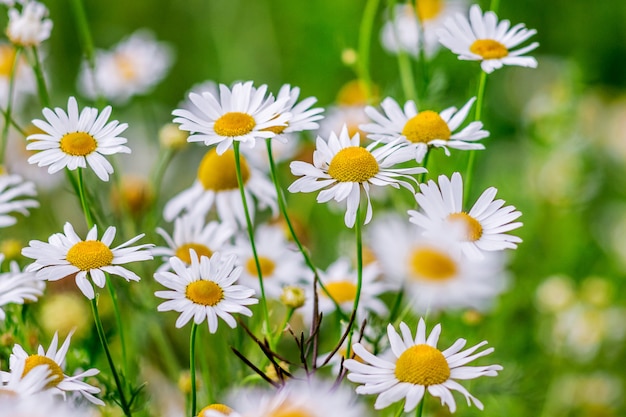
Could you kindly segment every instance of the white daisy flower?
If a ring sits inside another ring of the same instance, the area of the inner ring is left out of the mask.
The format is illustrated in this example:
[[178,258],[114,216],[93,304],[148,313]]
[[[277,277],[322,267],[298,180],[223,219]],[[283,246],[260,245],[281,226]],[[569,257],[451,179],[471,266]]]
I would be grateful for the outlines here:
[[389,143],[381,147],[375,148],[378,143],[374,143],[365,148],[360,146],[359,135],[349,136],[347,129],[344,125],[338,138],[335,133],[331,133],[328,142],[318,136],[312,164],[300,161],[295,161],[290,164],[292,173],[297,176],[303,176],[290,185],[289,191],[293,193],[298,192],[313,192],[324,188],[317,197],[319,204],[333,200],[340,202],[347,199],[347,209],[344,220],[347,227],[353,227],[356,219],[356,211],[359,206],[362,188],[367,198],[367,210],[364,223],[368,224],[372,216],[371,202],[369,197],[370,185],[381,186],[403,187],[413,192],[413,185],[403,179],[418,183],[410,174],[417,174],[427,172],[423,167],[390,169],[392,165],[410,159],[405,156],[401,146],[396,142]]
[[423,110],[418,112],[414,101],[410,100],[406,102],[403,110],[394,99],[387,97],[381,104],[384,114],[380,113],[373,106],[366,106],[365,113],[375,122],[360,125],[361,129],[368,133],[368,138],[377,141],[388,143],[399,138],[414,151],[414,158],[420,164],[430,147],[444,148],[446,155],[450,155],[449,148],[463,150],[485,149],[483,145],[474,142],[489,136],[489,132],[482,130],[483,122],[475,121],[470,123],[460,131],[455,132],[465,120],[476,97],[471,98],[459,111],[456,107],[450,107],[438,113],[431,110]]
[[443,229],[452,232],[459,241],[464,253],[473,260],[483,258],[483,251],[494,251],[517,248],[517,244],[522,241],[519,237],[510,235],[506,233],[522,226],[522,222],[512,222],[523,214],[516,210],[514,206],[504,206],[504,200],[494,200],[498,189],[491,187],[483,192],[469,212],[463,211],[463,186],[461,174],[454,172],[450,180],[444,175],[439,176],[439,187],[432,179],[426,184],[420,184],[420,192],[415,197],[421,211],[409,210],[410,222],[422,227],[427,235],[438,235]]
[[317,129],[319,125],[316,121],[323,119],[321,113],[325,110],[322,108],[311,108],[318,100],[314,97],[309,97],[297,103],[300,92],[299,87],[292,87],[288,84],[284,84],[279,91],[275,101],[285,102],[278,114],[288,113],[292,116],[287,120],[285,126],[280,125],[267,128],[276,134],[275,138],[284,142],[288,139],[283,136],[287,133],[298,132]]
[[171,47],[167,44],[156,40],[154,34],[146,29],[140,29],[121,41],[110,51],[96,51],[95,62],[95,74],[86,63],[82,67],[79,79],[79,88],[88,98],[95,99],[100,95],[112,102],[122,104],[128,101],[131,97],[148,93],[166,76],[173,62],[173,52]]
[[490,73],[504,65],[514,65],[518,66],[536,68],[538,63],[534,57],[521,56],[539,47],[539,42],[534,42],[527,46],[516,50],[511,50],[537,33],[535,29],[526,29],[523,23],[510,27],[510,20],[498,21],[497,15],[491,11],[483,12],[477,4],[470,6],[469,20],[464,16],[458,13],[454,18],[450,18],[444,23],[445,28],[438,30],[439,41],[446,47],[459,56],[460,60],[474,60],[481,61],[481,67],[486,73]]
[[164,264],[159,267],[158,272],[169,270],[170,266],[169,259],[175,256],[187,264],[191,264],[191,259],[190,250],[194,250],[199,257],[205,256],[210,257],[216,252],[222,251],[233,236],[236,231],[231,224],[214,221],[205,224],[203,217],[194,217],[186,215],[175,219],[173,234],[170,236],[163,228],[157,228],[157,233],[163,237],[168,246],[166,247],[155,247],[151,251],[154,256],[162,256]]
[[231,313],[235,313],[251,316],[253,312],[245,306],[258,303],[257,299],[251,298],[254,293],[253,289],[240,285],[234,285],[241,274],[242,267],[235,267],[236,256],[231,255],[222,260],[221,255],[217,252],[210,258],[202,256],[199,261],[195,252],[191,250],[191,265],[187,265],[176,257],[169,258],[174,273],[165,271],[155,273],[154,277],[156,281],[170,289],[170,291],[156,291],[155,296],[169,300],[158,305],[158,311],[176,311],[181,313],[176,322],[176,327],[180,328],[193,318],[195,324],[200,324],[206,319],[210,333],[216,333],[218,325],[218,317],[225,321],[231,328],[235,328],[237,324]]
[[464,256],[458,243],[445,236],[428,238],[420,235],[418,228],[411,228],[406,219],[383,217],[370,228],[371,246],[386,278],[407,291],[409,303],[416,312],[423,314],[445,310],[468,308],[483,311],[491,307],[494,299],[506,289],[508,277],[504,270],[504,263],[502,257],[493,254],[479,261],[473,261]]
[[[285,161],[292,161],[294,158],[302,148],[302,142],[296,138],[297,133],[282,133],[284,134],[277,135],[276,138],[285,137],[287,141],[278,140],[272,141],[272,154],[275,165]],[[250,164],[264,172],[269,172],[270,169],[268,153],[266,147],[256,146],[252,148],[245,147],[241,149],[242,153]]]
[[29,1],[22,7],[21,12],[12,7],[8,12],[9,20],[6,32],[9,39],[13,44],[23,46],[37,46],[50,37],[51,30],[53,25],[51,20],[46,18],[48,15],[48,10],[45,5],[36,1]]
[[139,235],[112,249],[110,247],[116,232],[115,227],[108,227],[99,241],[95,224],[82,241],[69,222],[64,225],[64,233],[55,233],[49,238],[48,243],[35,240],[30,240],[29,247],[22,249],[22,255],[36,260],[26,268],[27,272],[37,271],[37,277],[44,280],[53,281],[59,280],[75,274],[76,284],[87,298],[93,299],[95,295],[93,287],[87,278],[87,273],[98,287],[103,288],[106,282],[105,273],[121,276],[128,281],[139,281],[141,277],[120,265],[131,262],[143,261],[153,259],[149,249],[153,244],[144,244],[132,247],[131,245],[142,238],[144,234]]
[[342,385],[336,387],[330,382],[312,376],[307,379],[289,379],[279,390],[240,389],[232,393],[230,402],[237,405],[237,411],[242,415],[248,417],[284,417],[288,416],[311,417],[362,417],[367,415],[365,407],[357,399],[352,390]]
[[207,91],[200,94],[190,93],[189,98],[195,106],[193,110],[175,109],[172,114],[176,117],[173,122],[181,124],[180,129],[192,132],[187,141],[192,142],[204,142],[206,146],[217,145],[217,153],[221,155],[236,141],[247,143],[249,147],[254,147],[256,139],[263,139],[272,138],[277,134],[269,129],[276,126],[286,126],[292,115],[281,111],[290,97],[284,97],[275,101],[271,98],[266,97],[267,86],[263,85],[258,88],[253,87],[252,81],[244,83],[236,83],[232,89],[221,83],[219,98]]
[[179,108],[191,111],[196,107],[189,98],[190,94],[193,93],[197,95],[201,95],[205,93],[209,93],[215,97],[215,98],[219,97],[219,86],[215,81],[211,80],[206,80],[196,84],[194,84],[191,88],[185,95],[185,100],[179,103]]
[[323,137],[329,137],[334,132],[341,131],[344,125],[347,127],[349,136],[351,137],[358,133],[359,133],[362,138],[366,137],[365,132],[361,131],[359,126],[370,121],[364,111],[365,106],[357,105],[340,105],[328,108],[324,119],[320,121],[320,125],[317,135]]
[[54,380],[55,376],[52,373],[50,367],[43,363],[33,367],[30,371],[25,373],[26,361],[18,361],[15,368],[10,372],[4,372],[0,371],[0,399],[10,396],[14,398],[27,398],[47,390],[47,385]]
[[[204,217],[214,205],[220,221],[236,226],[242,225],[245,227],[246,219],[236,174],[234,150],[227,150],[220,156],[213,147],[205,155],[198,168],[197,178],[191,187],[175,196],[165,205],[163,215],[166,221],[172,221],[183,212],[193,217]],[[254,196],[260,210],[269,207],[274,214],[277,209],[275,187],[263,173],[248,165],[245,157],[240,154],[240,164],[246,197],[249,206]],[[252,217],[255,210],[251,210]]]
[[452,413],[456,411],[456,403],[450,390],[459,391],[466,399],[469,406],[472,402],[478,408],[482,410],[484,405],[455,380],[476,379],[481,376],[496,376],[503,368],[499,365],[477,366],[463,366],[474,360],[492,353],[495,349],[489,348],[477,353],[478,349],[487,344],[486,340],[461,352],[466,343],[466,339],[459,339],[450,347],[444,351],[438,350],[437,345],[441,330],[440,324],[435,326],[427,338],[424,319],[420,319],[415,337],[404,322],[400,323],[400,333],[396,332],[392,324],[388,324],[387,333],[392,353],[395,358],[388,360],[376,356],[369,352],[359,343],[353,345],[354,351],[365,363],[350,359],[343,364],[350,372],[347,377],[350,381],[363,384],[356,388],[357,394],[379,394],[374,405],[374,409],[381,409],[401,400],[405,399],[404,412],[412,412],[423,399],[426,390],[432,395],[441,399],[442,405],[447,405]]
[[70,97],[68,101],[68,109],[67,113],[61,108],[50,109],[45,107],[43,111],[46,121],[37,119],[33,120],[33,124],[45,132],[33,134],[27,137],[30,142],[27,146],[27,150],[41,151],[27,159],[29,163],[41,166],[48,166],[48,173],[54,173],[66,168],[73,170],[86,167],[87,162],[101,180],[108,181],[109,175],[113,173],[113,167],[104,156],[119,153],[131,153],[130,149],[124,145],[128,139],[119,136],[127,127],[126,123],[120,124],[117,120],[106,123],[111,113],[111,107],[107,106],[99,115],[97,109],[85,106],[79,114],[75,97]]
[[[357,271],[352,266],[351,262],[348,258],[342,257],[333,262],[325,271],[319,271],[319,277],[329,295],[318,285],[318,311],[326,316],[336,310],[335,303],[329,298],[332,297],[344,313],[351,315],[357,291]],[[356,323],[360,323],[370,312],[380,316],[386,315],[388,311],[385,303],[380,300],[378,296],[391,289],[388,284],[379,280],[381,271],[376,262],[364,266],[363,270],[361,291],[356,318]],[[308,298],[303,310],[306,315],[305,322],[310,322],[313,311],[313,295],[311,294]]]
[[[310,278],[311,272],[305,265],[302,255],[291,247],[282,228],[275,226],[262,225],[255,230],[255,245],[262,273],[265,294],[267,298],[277,299],[281,296],[283,288],[288,285],[294,285],[299,281]],[[237,238],[231,251],[237,256],[239,265],[243,267],[240,282],[245,285],[254,289],[256,294],[260,297],[260,288],[255,261],[248,236],[242,234]]]
[[447,18],[452,16],[456,13],[465,12],[466,8],[464,1],[437,0],[420,0],[416,2],[416,7],[411,3],[397,5],[395,9],[395,15],[385,22],[381,31],[381,43],[388,52],[395,54],[402,50],[414,57],[418,57],[420,40],[420,25],[422,25],[424,37],[423,41],[426,57],[432,57],[440,47],[439,40],[436,33],[440,29]]
[[[32,272],[22,272],[17,262],[12,261],[9,268],[9,272],[0,273],[0,321],[5,320],[6,314],[2,307],[8,304],[23,304],[27,301],[35,302],[38,298],[42,296],[45,288],[45,283]],[[4,254],[0,254],[0,265],[5,258]]]
[[11,226],[17,222],[17,219],[8,213],[18,212],[24,215],[29,215],[28,209],[39,207],[39,203],[36,200],[28,198],[16,199],[19,197],[32,197],[36,196],[35,184],[29,181],[24,181],[21,176],[20,175],[0,174],[0,228]]
[[59,401],[57,397],[50,394],[46,391],[35,395],[26,397],[4,396],[0,395],[0,409],[4,415],[14,417],[93,417],[93,409],[77,407],[67,402]]
[[99,405],[104,405],[104,402],[93,395],[99,393],[100,389],[83,382],[83,378],[92,377],[100,372],[94,368],[69,376],[64,373],[66,355],[69,349],[71,334],[68,335],[61,347],[57,349],[58,345],[58,335],[56,332],[47,351],[40,344],[36,354],[29,355],[19,344],[16,344],[9,359],[11,372],[13,372],[22,366],[25,374],[35,370],[41,365],[47,365],[50,373],[50,380],[47,384],[47,388],[56,394],[61,394],[65,399],[66,393],[76,392],[92,403]]

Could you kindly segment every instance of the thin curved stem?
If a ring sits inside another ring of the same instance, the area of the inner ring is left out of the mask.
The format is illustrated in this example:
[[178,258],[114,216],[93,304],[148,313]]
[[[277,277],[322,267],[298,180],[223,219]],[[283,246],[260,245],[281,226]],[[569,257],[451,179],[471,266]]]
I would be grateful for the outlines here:
[[378,7],[379,0],[367,0],[364,11],[359,30],[357,70],[360,78],[364,85],[366,97],[370,98],[372,91],[371,78],[369,68],[369,63],[371,39],[373,29],[373,25]]
[[195,360],[195,344],[197,329],[198,325],[193,321],[190,336],[190,366],[191,390],[190,394],[191,398],[191,417],[196,417],[196,383]]
[[50,100],[48,91],[43,71],[42,69],[37,47],[33,46],[32,51],[33,51],[34,63],[33,68],[35,73],[37,84],[38,92],[41,103],[43,107],[50,107]]
[[[361,213],[360,203],[356,210],[355,233],[356,244],[357,266],[357,287],[352,311],[355,316],[358,309],[362,287],[363,269],[363,253],[362,236]],[[347,358],[351,357],[351,344],[353,331],[349,331],[346,353]],[[354,324],[356,320],[351,322],[351,327],[354,328]]]
[[103,348],[116,385],[120,401],[120,405],[126,417],[132,417],[132,413],[125,396],[123,386],[114,364],[100,317],[97,305],[97,299],[95,296],[91,301],[92,310],[99,339]]
[[78,185],[79,197],[81,204],[82,209],[89,229],[93,227],[95,223],[93,216],[88,204],[84,185],[83,176],[82,171],[83,173],[83,168],[78,168]]
[[257,252],[254,237],[254,231],[247,202],[241,170],[240,151],[240,144],[238,141],[234,141],[233,146],[235,157],[235,165],[237,178],[246,220],[247,230],[252,250],[258,277],[261,295],[261,302],[260,302],[264,317],[264,329],[267,335],[270,336],[269,321],[269,316],[263,281],[262,271],[259,258]]
[[303,255],[305,263],[314,275],[314,278],[328,297],[334,304],[338,314],[343,320],[348,321],[349,319],[342,310],[338,302],[334,299],[321,280],[320,280],[318,271],[306,250],[299,239],[296,233],[287,211],[286,200],[279,182],[273,155],[271,141],[273,139],[267,139],[266,144],[270,169],[270,175],[276,190],[279,208],[287,225],[291,235],[299,250]]
[[[476,150],[470,150],[469,152],[464,184],[464,190],[463,207],[466,207],[468,198],[470,192],[473,174]],[[478,87],[476,105],[474,121],[479,121],[481,117],[487,77],[487,73],[481,70]]]
[[425,399],[425,395],[420,402],[418,407],[416,411],[416,417],[421,417],[423,412]]
[[9,79],[7,105],[4,116],[4,124],[2,132],[0,151],[0,165],[4,163],[5,152],[8,140],[8,135],[11,123],[10,123],[12,114],[13,98],[15,83],[15,75],[21,52],[21,47],[16,47],[15,50],[14,60],[11,67]]

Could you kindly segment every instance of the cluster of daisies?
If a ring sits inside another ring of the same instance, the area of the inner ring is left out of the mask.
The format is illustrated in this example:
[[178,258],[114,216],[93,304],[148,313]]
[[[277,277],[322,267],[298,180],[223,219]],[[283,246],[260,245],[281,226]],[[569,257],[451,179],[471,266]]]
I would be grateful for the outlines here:
[[[345,119],[337,129],[324,130],[320,123],[324,117],[314,97],[300,99],[300,89],[286,84],[275,95],[250,81],[229,85],[202,84],[173,113],[179,131],[188,132],[187,142],[203,144],[205,151],[192,184],[170,199],[163,208],[163,219],[173,226],[156,229],[166,245],[138,244],[144,233],[113,247],[117,228],[93,225],[82,239],[69,221],[46,241],[32,240],[20,253],[34,261],[22,271],[15,263],[0,278],[0,320],[6,318],[2,306],[34,300],[43,295],[45,282],[70,278],[96,309],[98,289],[105,288],[111,274],[136,283],[141,277],[124,264],[162,259],[153,279],[165,288],[154,295],[164,300],[156,309],[179,312],[175,327],[207,323],[209,333],[216,333],[221,321],[235,329],[238,315],[252,316],[275,299],[310,324],[319,323],[319,314],[353,315],[359,324],[374,316],[386,320],[391,313],[380,295],[389,292],[405,295],[406,314],[418,316],[445,310],[488,309],[507,285],[503,250],[516,248],[521,239],[508,233],[520,227],[520,212],[496,197],[496,188],[487,188],[470,208],[464,206],[464,182],[459,172],[425,182],[427,154],[440,147],[446,153],[486,149],[480,140],[490,136],[479,120],[466,122],[476,98],[438,112],[387,97],[377,106],[364,107],[356,129]],[[361,336],[349,325],[344,352],[332,351],[321,364],[335,364],[334,372],[357,384],[356,394],[378,394],[373,408],[381,409],[402,401],[404,412],[415,410],[427,391],[454,412],[457,406],[451,391],[460,392],[468,402],[482,409],[484,405],[456,381],[498,375],[500,365],[465,366],[494,351],[482,342],[463,351],[467,341],[460,339],[443,351],[437,347],[442,326],[436,325],[427,336],[425,321],[421,318],[414,333],[406,322],[387,326],[387,338],[380,334],[384,329],[366,328]],[[50,175],[66,169],[80,198],[87,220],[93,219],[83,186],[83,172],[88,169],[104,182],[115,172],[109,156],[131,151],[123,134],[128,125],[110,119],[112,108],[79,108],[77,99],[70,97],[66,108],[44,108],[43,119],[32,120],[38,131],[27,136],[30,164],[45,167]],[[311,162],[293,161],[289,166],[296,179],[287,189],[292,193],[317,193],[317,202],[344,205],[344,223],[359,235],[362,225],[372,223],[363,241],[374,256],[356,267],[343,256],[323,269],[313,266],[304,248],[299,253],[280,223],[252,224],[261,211],[287,211],[275,168],[277,163],[294,158],[299,133],[318,130]],[[85,96],[121,103],[150,90],[171,65],[171,51],[140,31],[109,52],[99,51],[94,68],[86,64],[79,83]],[[535,58],[522,56],[538,44],[510,51],[535,33],[514,25],[472,5],[468,19],[459,13],[445,21],[438,33],[439,42],[466,60],[479,60],[485,73],[506,65],[536,66]],[[350,390],[334,390],[316,377],[306,381],[288,381],[279,390],[235,392],[229,402],[238,406],[208,404],[197,415],[310,416],[363,414]],[[42,346],[30,356],[20,344],[15,344],[7,373],[3,371],[1,389],[23,397],[43,394],[84,399],[100,406],[99,389],[82,380],[100,372],[94,368],[68,376],[64,370],[71,334],[59,348],[56,333],[47,351]],[[29,1],[10,5],[9,39],[16,45],[33,46],[48,38],[51,25],[41,4]],[[16,175],[0,174],[0,228],[15,224],[14,212],[26,213],[37,206],[34,184]],[[415,208],[402,216],[390,212],[374,216],[372,200],[388,198],[394,188],[414,197]],[[433,15],[433,10],[416,10],[422,22]],[[109,82],[114,71],[119,71],[118,82]],[[248,408],[243,399],[255,399]]]

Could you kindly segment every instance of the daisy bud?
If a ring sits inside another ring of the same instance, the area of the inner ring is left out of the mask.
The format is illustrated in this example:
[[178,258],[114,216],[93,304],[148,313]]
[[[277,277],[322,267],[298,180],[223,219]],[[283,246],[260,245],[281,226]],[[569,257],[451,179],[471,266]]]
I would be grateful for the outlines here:
[[[269,377],[272,381],[278,382],[281,380],[278,375],[275,367],[273,364],[269,364],[265,369],[264,371],[265,375]],[[289,366],[286,362],[282,361],[279,361],[278,364],[281,369],[285,371],[289,372]]]
[[158,135],[161,146],[167,149],[177,150],[181,150],[187,146],[187,140],[189,133],[179,129],[178,125],[172,123],[168,123],[161,128]]
[[[189,370],[185,370],[181,372],[178,381],[178,387],[182,393],[187,394],[191,393],[191,376]],[[201,381],[198,375],[196,375],[196,387],[200,387]]]
[[6,260],[15,260],[21,255],[21,251],[24,246],[20,240],[16,239],[8,238],[0,242],[0,253],[4,254]]
[[280,297],[281,302],[288,308],[296,309],[302,307],[305,302],[305,293],[303,289],[299,287],[295,286],[285,286],[282,293]]
[[357,52],[352,48],[347,48],[342,51],[341,58],[342,63],[347,66],[352,66],[356,64],[358,57]]
[[121,179],[119,188],[115,187],[112,190],[111,198],[113,205],[117,212],[129,212],[132,216],[136,218],[140,216],[149,208],[153,201],[154,195],[151,185],[147,179],[137,176],[125,176]]

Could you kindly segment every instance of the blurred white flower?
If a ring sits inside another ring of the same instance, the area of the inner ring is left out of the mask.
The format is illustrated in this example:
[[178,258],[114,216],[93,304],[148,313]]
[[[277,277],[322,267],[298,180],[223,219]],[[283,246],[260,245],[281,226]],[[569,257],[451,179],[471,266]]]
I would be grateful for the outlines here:
[[48,10],[45,5],[36,1],[28,1],[23,6],[21,12],[14,8],[9,9],[9,22],[6,31],[8,38],[13,44],[21,46],[38,46],[44,41],[49,38],[53,24],[51,20],[46,18],[48,15]]

